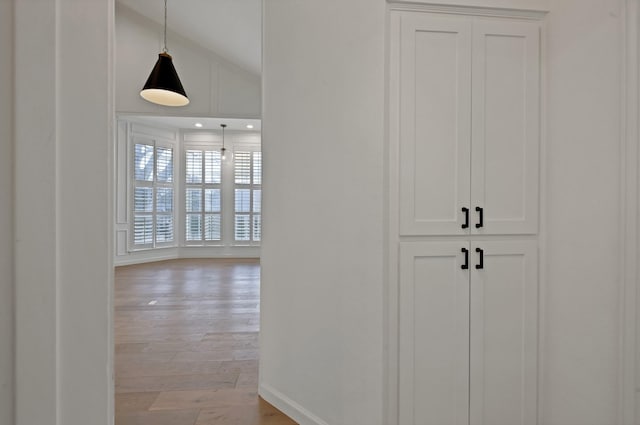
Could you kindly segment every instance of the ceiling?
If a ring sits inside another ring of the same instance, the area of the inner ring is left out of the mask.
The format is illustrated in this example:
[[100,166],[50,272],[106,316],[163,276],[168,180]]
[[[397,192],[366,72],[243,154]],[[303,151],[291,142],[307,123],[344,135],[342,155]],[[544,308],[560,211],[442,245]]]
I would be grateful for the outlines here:
[[[167,26],[169,30],[177,33],[216,53],[225,59],[257,75],[261,75],[261,0],[167,0]],[[162,25],[164,21],[164,0],[116,0],[120,3],[142,15]],[[171,43],[170,38],[167,43],[170,50]]]

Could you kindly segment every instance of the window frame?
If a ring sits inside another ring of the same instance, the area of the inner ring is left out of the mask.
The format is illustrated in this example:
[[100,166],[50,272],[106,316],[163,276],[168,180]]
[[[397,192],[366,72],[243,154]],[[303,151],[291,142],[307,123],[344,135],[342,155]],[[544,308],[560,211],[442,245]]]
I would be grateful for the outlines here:
[[[129,171],[129,181],[130,193],[128,197],[129,206],[128,211],[130,215],[128,244],[131,252],[173,247],[177,247],[179,239],[176,223],[178,223],[176,204],[177,194],[179,185],[176,177],[179,172],[176,162],[178,147],[176,142],[138,134],[131,135],[128,158],[130,162]],[[143,180],[136,180],[136,172],[135,149],[136,145],[142,145],[153,146],[153,177],[151,181]],[[172,171],[171,182],[164,182],[158,181],[158,148],[170,149],[172,153]],[[135,230],[136,224],[136,216],[150,216],[152,220],[151,226],[152,230],[152,239],[151,243],[136,244]],[[148,212],[136,212],[136,188],[144,188],[152,189],[152,209]],[[172,223],[172,241],[158,242],[157,234],[158,216],[170,216]],[[167,188],[172,190],[172,209],[170,213],[158,211],[157,193],[159,188]]]
[[[180,224],[182,231],[181,242],[182,246],[189,247],[217,247],[225,245],[224,211],[225,207],[224,190],[225,175],[224,168],[224,161],[221,160],[221,168],[220,183],[205,183],[206,152],[220,152],[222,144],[216,141],[210,141],[206,142],[200,141],[185,141],[183,137],[181,148],[181,160],[182,170],[180,176],[181,181],[180,192],[180,207],[181,217]],[[201,240],[187,240],[187,232],[186,230],[188,215],[196,213],[187,211],[186,199],[187,189],[197,187],[201,189],[201,203],[202,207],[199,213],[201,220]],[[205,220],[207,213],[205,210],[205,193],[206,189],[218,189],[220,192],[220,210],[217,212],[210,212],[209,215],[218,215],[220,218],[220,240],[206,240],[205,235]],[[202,176],[201,183],[187,183],[187,169],[186,163],[187,159],[187,152],[191,150],[198,150],[203,152],[202,161]]]
[[[262,169],[263,169],[261,144],[245,143],[239,143],[233,145],[233,166],[231,171],[233,200],[232,209],[232,217],[231,215],[233,233],[231,242],[233,246],[260,246],[262,237],[262,216],[261,212],[262,208]],[[238,152],[249,152],[250,174],[250,184],[237,183],[235,174],[236,166],[236,156]],[[236,223],[237,215],[249,215],[249,240],[236,240]],[[250,195],[249,200],[249,212],[236,212],[236,190],[241,189],[249,190]],[[255,183],[255,170],[254,155],[260,153],[260,183]],[[255,234],[254,221],[254,217],[258,217],[260,224],[260,239],[254,239]],[[260,191],[260,211],[256,212],[254,208],[255,191]]]

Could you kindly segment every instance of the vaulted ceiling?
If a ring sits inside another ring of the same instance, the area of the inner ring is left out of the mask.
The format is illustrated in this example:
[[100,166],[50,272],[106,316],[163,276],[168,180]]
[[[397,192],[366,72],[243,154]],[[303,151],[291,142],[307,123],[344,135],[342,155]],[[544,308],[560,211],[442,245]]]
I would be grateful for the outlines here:
[[[257,75],[261,75],[261,0],[167,0],[168,16],[167,25],[170,30],[179,34],[218,54],[225,59]],[[144,16],[162,25],[164,21],[164,0],[118,0],[117,1]]]

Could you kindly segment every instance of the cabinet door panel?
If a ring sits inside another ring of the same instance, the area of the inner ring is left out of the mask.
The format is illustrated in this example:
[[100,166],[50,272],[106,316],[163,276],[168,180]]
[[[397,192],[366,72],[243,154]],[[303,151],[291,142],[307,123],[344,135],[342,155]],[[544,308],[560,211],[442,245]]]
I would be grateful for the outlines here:
[[464,258],[460,248],[468,246],[468,242],[454,242],[402,243],[400,249],[400,281],[399,292],[400,308],[399,423],[403,425],[466,425],[468,421],[468,364],[469,276],[468,270],[461,270]]
[[498,22],[476,18],[473,33],[472,157],[471,206],[484,207],[484,227],[477,229],[472,225],[473,233],[482,234],[531,234],[537,232],[538,218],[539,98],[539,27],[537,23],[527,22]]
[[[536,425],[537,375],[537,308],[538,304],[537,263],[537,249],[535,241],[491,241],[472,243],[473,262],[471,266],[470,301],[470,424],[475,425]],[[484,251],[484,269],[475,269],[479,256],[476,247]]]
[[406,15],[401,15],[400,66],[400,124],[399,128],[400,148],[400,233],[406,235],[427,235],[466,234],[468,230],[460,228],[465,219],[460,208],[469,206],[470,192],[470,111],[471,55],[470,20],[466,18],[453,19],[439,18],[428,15]]

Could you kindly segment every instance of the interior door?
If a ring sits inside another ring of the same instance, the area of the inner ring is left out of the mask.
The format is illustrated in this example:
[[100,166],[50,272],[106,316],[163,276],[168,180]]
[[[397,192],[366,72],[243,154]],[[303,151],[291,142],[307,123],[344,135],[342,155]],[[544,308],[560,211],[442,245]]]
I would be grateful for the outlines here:
[[469,361],[469,270],[463,268],[466,256],[462,249],[469,249],[469,241],[451,242],[405,242],[400,245],[399,330],[399,423],[403,425],[464,425],[468,424],[469,392],[468,382]]
[[470,425],[536,425],[537,377],[537,310],[538,306],[537,243],[533,241],[494,241],[472,242],[471,249],[473,256],[471,269],[470,297]]
[[471,49],[470,18],[453,18],[437,17],[427,14],[401,14],[401,30],[399,47],[400,65],[399,98],[400,106],[399,126],[400,152],[400,233],[404,235],[448,235],[467,234],[469,229],[463,227],[466,215],[461,208],[469,208],[470,190],[470,161]]

